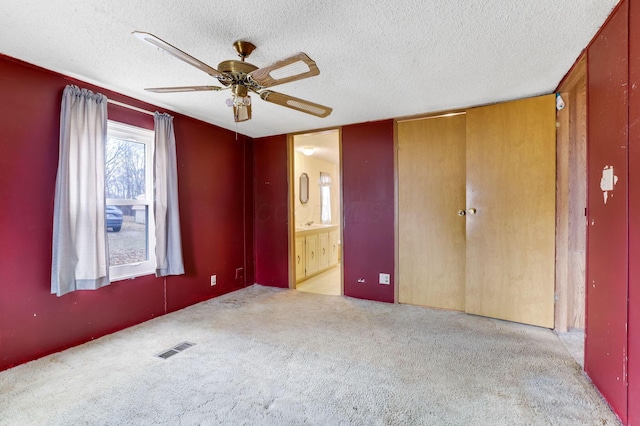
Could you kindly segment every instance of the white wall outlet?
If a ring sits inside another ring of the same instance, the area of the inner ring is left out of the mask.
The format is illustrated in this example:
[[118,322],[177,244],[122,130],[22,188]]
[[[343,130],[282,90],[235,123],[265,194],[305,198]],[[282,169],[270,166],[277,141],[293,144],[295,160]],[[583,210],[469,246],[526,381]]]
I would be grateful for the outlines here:
[[390,274],[380,273],[379,276],[379,283],[381,284],[390,285]]
[[211,275],[210,284],[211,286],[215,286],[217,281],[216,275]]

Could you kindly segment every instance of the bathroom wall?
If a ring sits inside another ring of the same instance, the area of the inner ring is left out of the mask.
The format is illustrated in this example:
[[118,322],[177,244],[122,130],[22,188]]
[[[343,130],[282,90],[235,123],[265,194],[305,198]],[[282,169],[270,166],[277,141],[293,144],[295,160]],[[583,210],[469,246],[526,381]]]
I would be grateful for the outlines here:
[[[322,172],[330,174],[332,182],[331,191],[331,196],[332,224],[339,224],[340,182],[339,169],[339,165],[318,158],[313,156],[307,156],[298,151],[294,151],[294,190],[295,224],[298,228],[311,220],[315,225],[321,223],[320,173]],[[305,172],[309,178],[309,198],[307,203],[303,204],[300,202],[299,191],[300,175]]]

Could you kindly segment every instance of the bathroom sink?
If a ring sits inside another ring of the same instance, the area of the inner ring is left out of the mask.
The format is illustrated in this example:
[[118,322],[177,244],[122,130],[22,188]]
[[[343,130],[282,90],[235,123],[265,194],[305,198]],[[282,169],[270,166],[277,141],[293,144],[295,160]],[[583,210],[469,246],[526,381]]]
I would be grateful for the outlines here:
[[338,225],[328,224],[310,224],[312,225],[308,225],[296,226],[295,231],[298,232],[306,231],[311,230],[321,229],[333,227]]
[[313,224],[309,225],[305,225],[299,228],[302,229],[318,229],[331,227],[336,225],[328,224]]

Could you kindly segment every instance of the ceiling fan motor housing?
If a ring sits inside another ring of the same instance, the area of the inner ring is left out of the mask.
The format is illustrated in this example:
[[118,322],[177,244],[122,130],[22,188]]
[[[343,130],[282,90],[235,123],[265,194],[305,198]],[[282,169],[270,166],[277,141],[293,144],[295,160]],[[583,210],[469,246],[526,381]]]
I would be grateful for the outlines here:
[[[221,84],[232,87],[232,89],[238,87],[244,87],[245,94],[241,96],[246,96],[247,87],[249,87],[253,90],[257,90],[261,87],[249,80],[248,74],[259,68],[254,65],[246,62],[234,60],[222,61],[218,66],[218,70],[224,75],[218,78]],[[237,91],[241,89],[233,89]]]
[[248,96],[248,90],[246,86],[241,84],[233,84],[231,87],[232,93],[237,96],[244,97]]
[[218,66],[218,70],[223,73],[237,74],[247,74],[259,68],[254,65],[246,62],[234,60],[228,60],[221,62]]

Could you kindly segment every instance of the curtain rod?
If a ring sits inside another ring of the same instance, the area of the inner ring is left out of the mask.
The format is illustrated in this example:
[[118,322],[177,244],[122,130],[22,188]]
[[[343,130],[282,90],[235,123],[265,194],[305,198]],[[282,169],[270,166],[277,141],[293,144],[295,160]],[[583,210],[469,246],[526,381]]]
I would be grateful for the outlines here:
[[133,110],[146,114],[154,116],[154,112],[149,111],[144,109],[133,106],[117,101],[108,98],[107,102],[116,105]]

